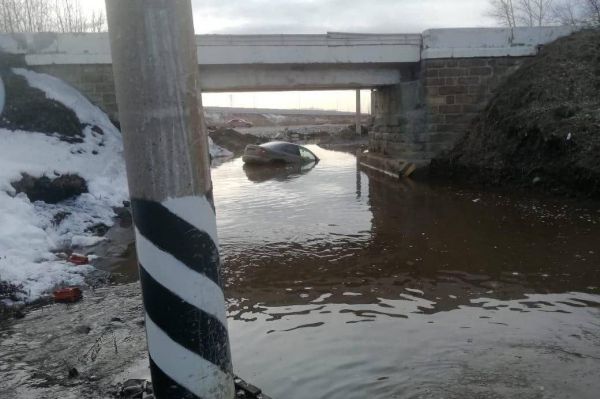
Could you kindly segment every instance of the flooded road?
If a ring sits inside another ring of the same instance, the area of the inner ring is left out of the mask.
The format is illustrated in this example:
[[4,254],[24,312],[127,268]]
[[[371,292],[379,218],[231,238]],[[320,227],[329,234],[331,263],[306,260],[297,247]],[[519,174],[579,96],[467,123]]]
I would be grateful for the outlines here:
[[401,183],[357,171],[355,156],[309,146],[323,160],[314,168],[266,171],[244,168],[240,158],[213,168],[214,192],[229,309],[230,336],[236,372],[275,398],[596,398],[600,388],[600,214],[597,205],[571,201],[549,201],[406,182]]

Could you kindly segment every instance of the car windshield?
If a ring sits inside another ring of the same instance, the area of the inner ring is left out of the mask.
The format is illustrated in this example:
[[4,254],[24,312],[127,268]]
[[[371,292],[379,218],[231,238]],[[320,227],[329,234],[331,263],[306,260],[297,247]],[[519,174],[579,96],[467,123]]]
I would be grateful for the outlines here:
[[305,148],[301,147],[299,147],[300,155],[304,160],[309,161],[316,161],[316,156],[310,151]]

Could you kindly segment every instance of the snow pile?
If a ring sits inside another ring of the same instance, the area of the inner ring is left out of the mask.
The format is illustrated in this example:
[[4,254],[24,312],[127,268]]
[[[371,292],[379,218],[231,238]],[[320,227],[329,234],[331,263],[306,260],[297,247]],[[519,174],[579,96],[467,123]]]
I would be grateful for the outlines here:
[[[86,99],[81,93],[57,78],[23,69],[14,69],[12,72],[25,78],[30,86],[44,92],[47,98],[59,102],[74,112],[83,127],[83,141],[79,143],[69,143],[60,139],[60,135],[47,132],[13,131],[0,128],[0,280],[23,288],[25,299],[32,300],[60,285],[83,285],[85,274],[92,270],[92,266],[73,266],[56,254],[65,249],[79,249],[96,244],[105,238],[94,236],[88,229],[101,224],[112,226],[115,214],[112,207],[121,207],[128,196],[121,134],[105,113]],[[21,180],[23,172],[35,178],[46,176],[51,179],[66,174],[75,174],[86,180],[88,192],[71,199],[52,204],[39,201],[32,203],[24,193],[17,193],[11,183]],[[213,157],[232,156],[231,152],[216,145],[210,140],[209,149]],[[0,78],[0,106],[5,103],[5,86]]]
[[[54,252],[66,248],[91,245],[103,239],[85,231],[90,227],[98,224],[113,225],[113,207],[122,205],[128,196],[120,133],[105,114],[77,91],[60,80],[47,75],[16,68],[13,72],[26,78],[29,85],[45,92],[47,97],[63,104],[73,110],[83,125],[84,139],[82,143],[70,144],[43,133],[5,130],[0,128],[0,279],[23,287],[29,299],[34,299],[55,286],[63,284],[83,284],[83,276],[91,267],[74,267],[59,259]],[[10,183],[20,180],[23,172],[35,177],[47,176],[51,178],[65,174],[77,174],[86,180],[89,192],[72,199],[55,204],[40,202],[31,203],[25,194],[16,194]]]

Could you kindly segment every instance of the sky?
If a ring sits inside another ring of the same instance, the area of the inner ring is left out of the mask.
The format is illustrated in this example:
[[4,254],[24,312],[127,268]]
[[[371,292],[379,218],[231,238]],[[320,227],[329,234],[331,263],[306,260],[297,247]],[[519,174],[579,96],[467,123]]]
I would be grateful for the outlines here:
[[[494,22],[486,17],[489,0],[192,0],[195,31],[199,34],[222,34],[279,33],[283,34],[341,32],[374,33],[417,33],[433,28],[493,26]],[[204,105],[247,107],[287,108],[321,108],[352,112],[355,108],[355,95],[353,91],[330,91],[326,92],[248,93],[211,93],[203,94]],[[89,10],[104,6],[104,0],[81,0]],[[370,107],[369,91],[362,91],[362,110],[367,111]]]

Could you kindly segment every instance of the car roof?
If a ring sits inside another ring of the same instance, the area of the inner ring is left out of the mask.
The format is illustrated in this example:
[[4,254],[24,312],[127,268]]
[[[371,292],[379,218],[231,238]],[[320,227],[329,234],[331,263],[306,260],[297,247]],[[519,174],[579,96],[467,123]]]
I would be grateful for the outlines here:
[[278,148],[284,146],[292,145],[293,146],[299,147],[299,145],[293,143],[281,141],[272,141],[260,145],[261,147],[270,148]]
[[[294,150],[293,155],[300,155],[299,148],[311,153],[317,160],[318,158],[312,151],[305,147],[298,144],[282,141],[272,141],[266,143],[260,144],[260,146],[268,149],[290,153],[289,149],[294,147],[295,151]],[[288,151],[285,150],[288,149]],[[295,152],[298,151],[298,153]]]

